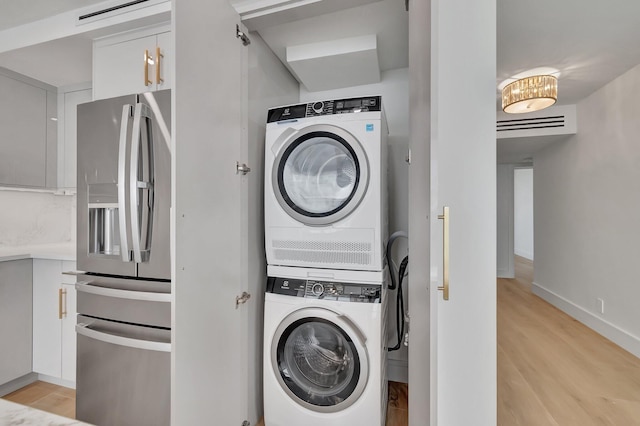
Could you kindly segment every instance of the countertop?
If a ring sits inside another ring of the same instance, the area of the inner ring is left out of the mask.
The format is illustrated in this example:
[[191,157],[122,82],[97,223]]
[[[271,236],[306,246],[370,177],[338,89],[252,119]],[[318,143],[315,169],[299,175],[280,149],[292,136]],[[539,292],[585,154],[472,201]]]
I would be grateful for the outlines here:
[[24,426],[66,426],[89,425],[86,423],[63,417],[42,411],[26,406],[2,399],[0,399],[0,425],[7,426],[17,425]]
[[22,246],[0,246],[0,261],[7,261],[33,258],[40,259],[76,261],[76,245],[72,242],[67,243],[45,244]]

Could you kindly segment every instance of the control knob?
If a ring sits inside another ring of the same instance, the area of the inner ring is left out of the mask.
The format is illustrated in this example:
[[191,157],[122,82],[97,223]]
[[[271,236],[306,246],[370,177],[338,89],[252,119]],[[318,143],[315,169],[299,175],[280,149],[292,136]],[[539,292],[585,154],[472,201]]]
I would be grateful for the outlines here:
[[322,284],[318,283],[317,283],[312,286],[312,293],[317,296],[319,296],[323,294],[324,292],[324,287]]
[[320,102],[315,102],[312,107],[315,113],[322,113],[324,108],[324,102],[318,101]]

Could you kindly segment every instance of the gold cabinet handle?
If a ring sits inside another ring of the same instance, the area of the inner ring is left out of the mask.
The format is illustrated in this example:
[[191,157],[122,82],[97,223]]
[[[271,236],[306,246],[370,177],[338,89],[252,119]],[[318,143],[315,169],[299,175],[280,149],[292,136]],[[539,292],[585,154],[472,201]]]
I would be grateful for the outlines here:
[[449,226],[450,215],[448,206],[443,206],[443,215],[438,215],[438,219],[443,220],[443,285],[438,287],[438,290],[443,291],[443,300],[449,300],[449,268],[450,264],[449,251],[450,247]]
[[161,58],[164,58],[164,56],[161,52],[160,47],[156,47],[156,84],[160,84],[164,82],[164,81],[161,77]]
[[144,85],[147,86],[151,85],[153,83],[149,78],[149,63],[151,62],[151,58],[148,50],[145,50],[144,61]]
[[[59,315],[59,319],[61,319],[67,315],[66,306],[66,298],[67,290],[62,288],[59,288],[58,301]],[[64,300],[65,303],[63,303],[63,298]]]

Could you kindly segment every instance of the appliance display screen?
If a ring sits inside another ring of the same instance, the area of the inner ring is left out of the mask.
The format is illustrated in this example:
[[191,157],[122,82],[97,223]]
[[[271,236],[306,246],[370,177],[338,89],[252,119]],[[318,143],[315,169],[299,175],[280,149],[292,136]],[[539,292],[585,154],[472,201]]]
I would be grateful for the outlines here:
[[361,104],[361,99],[357,99],[355,100],[351,100],[345,101],[345,107],[348,108],[359,107],[363,104]]

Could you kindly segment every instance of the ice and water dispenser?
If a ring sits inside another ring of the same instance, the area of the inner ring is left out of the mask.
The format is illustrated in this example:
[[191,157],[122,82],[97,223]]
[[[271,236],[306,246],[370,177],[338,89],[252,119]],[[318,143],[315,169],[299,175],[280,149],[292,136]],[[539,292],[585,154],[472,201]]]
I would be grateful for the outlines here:
[[120,256],[120,230],[117,183],[110,183],[106,184],[88,184],[89,233],[89,255],[115,256]]

